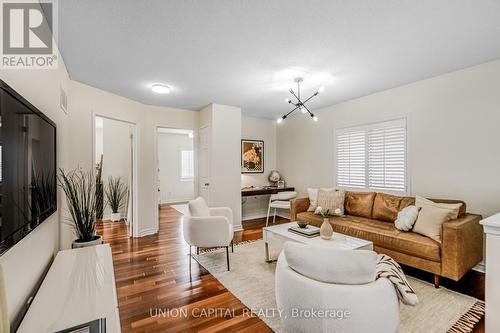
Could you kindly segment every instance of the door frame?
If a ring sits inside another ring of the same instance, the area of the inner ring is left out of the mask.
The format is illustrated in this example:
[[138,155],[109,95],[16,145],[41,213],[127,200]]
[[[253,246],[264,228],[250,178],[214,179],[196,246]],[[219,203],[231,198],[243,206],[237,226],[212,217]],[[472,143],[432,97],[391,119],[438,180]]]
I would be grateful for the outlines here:
[[132,126],[132,166],[133,170],[132,175],[132,222],[131,229],[129,229],[129,237],[137,237],[138,223],[138,165],[137,158],[138,154],[137,133],[137,123],[126,120],[113,117],[96,112],[92,110],[92,165],[93,171],[95,167],[97,162],[95,156],[95,147],[96,143],[95,141],[96,131],[95,127],[96,123],[96,117],[117,121],[128,124]]

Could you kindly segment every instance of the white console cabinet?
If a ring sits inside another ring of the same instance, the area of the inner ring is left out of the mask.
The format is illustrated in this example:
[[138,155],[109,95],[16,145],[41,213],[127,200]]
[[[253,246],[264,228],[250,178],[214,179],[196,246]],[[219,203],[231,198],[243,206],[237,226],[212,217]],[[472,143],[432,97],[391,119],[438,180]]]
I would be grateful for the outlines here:
[[489,217],[481,221],[486,237],[486,284],[485,293],[486,309],[485,324],[486,332],[500,332],[500,265],[498,264],[500,261],[500,213]]
[[56,256],[32,303],[17,332],[24,333],[56,332],[65,329],[101,318],[106,318],[106,333],[120,333],[120,326],[111,249],[108,244],[84,248],[60,251]]

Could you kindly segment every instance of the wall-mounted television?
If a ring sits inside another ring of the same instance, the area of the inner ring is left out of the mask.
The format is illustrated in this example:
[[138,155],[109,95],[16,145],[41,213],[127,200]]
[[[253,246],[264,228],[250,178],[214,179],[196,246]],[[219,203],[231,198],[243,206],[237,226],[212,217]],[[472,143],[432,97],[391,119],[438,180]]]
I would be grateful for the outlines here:
[[0,79],[0,254],[18,242],[57,210],[56,177],[56,125],[51,120]]

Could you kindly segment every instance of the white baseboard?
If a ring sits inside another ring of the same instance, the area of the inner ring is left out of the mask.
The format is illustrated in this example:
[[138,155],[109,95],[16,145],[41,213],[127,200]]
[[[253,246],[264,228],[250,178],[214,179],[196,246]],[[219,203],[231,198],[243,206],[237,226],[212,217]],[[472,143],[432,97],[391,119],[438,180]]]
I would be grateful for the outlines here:
[[237,224],[239,225],[233,225],[233,231],[243,231],[243,229],[242,224]]
[[255,219],[266,218],[267,216],[267,214],[257,213],[258,214],[254,214],[246,215],[242,217],[242,221],[246,221]]
[[486,265],[484,261],[485,260],[483,260],[474,267],[473,266],[473,270],[483,273],[486,273]]
[[158,233],[158,229],[153,227],[149,228],[147,228],[139,231],[137,237],[142,237],[155,234]]
[[[242,222],[255,219],[265,218],[267,217],[267,213],[258,213],[256,214],[246,215],[242,217]],[[277,212],[276,216],[288,219],[289,217],[289,213],[283,212]],[[273,217],[272,213],[270,216],[270,219],[274,218]]]
[[[103,221],[111,221],[111,215],[104,216],[103,214],[102,222]],[[125,219],[127,218],[127,214],[125,213],[121,213],[120,215],[120,219]]]

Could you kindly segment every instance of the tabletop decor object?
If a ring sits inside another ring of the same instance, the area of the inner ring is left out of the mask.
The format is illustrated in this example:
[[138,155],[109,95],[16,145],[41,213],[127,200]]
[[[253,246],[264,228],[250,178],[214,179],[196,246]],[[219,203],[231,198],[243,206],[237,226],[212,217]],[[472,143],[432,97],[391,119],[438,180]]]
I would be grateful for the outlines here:
[[320,235],[322,239],[328,240],[332,238],[333,234],[333,229],[330,223],[330,217],[335,215],[331,213],[329,209],[324,210],[320,207],[318,207],[317,210],[319,213],[323,218],[323,222],[320,228]]

